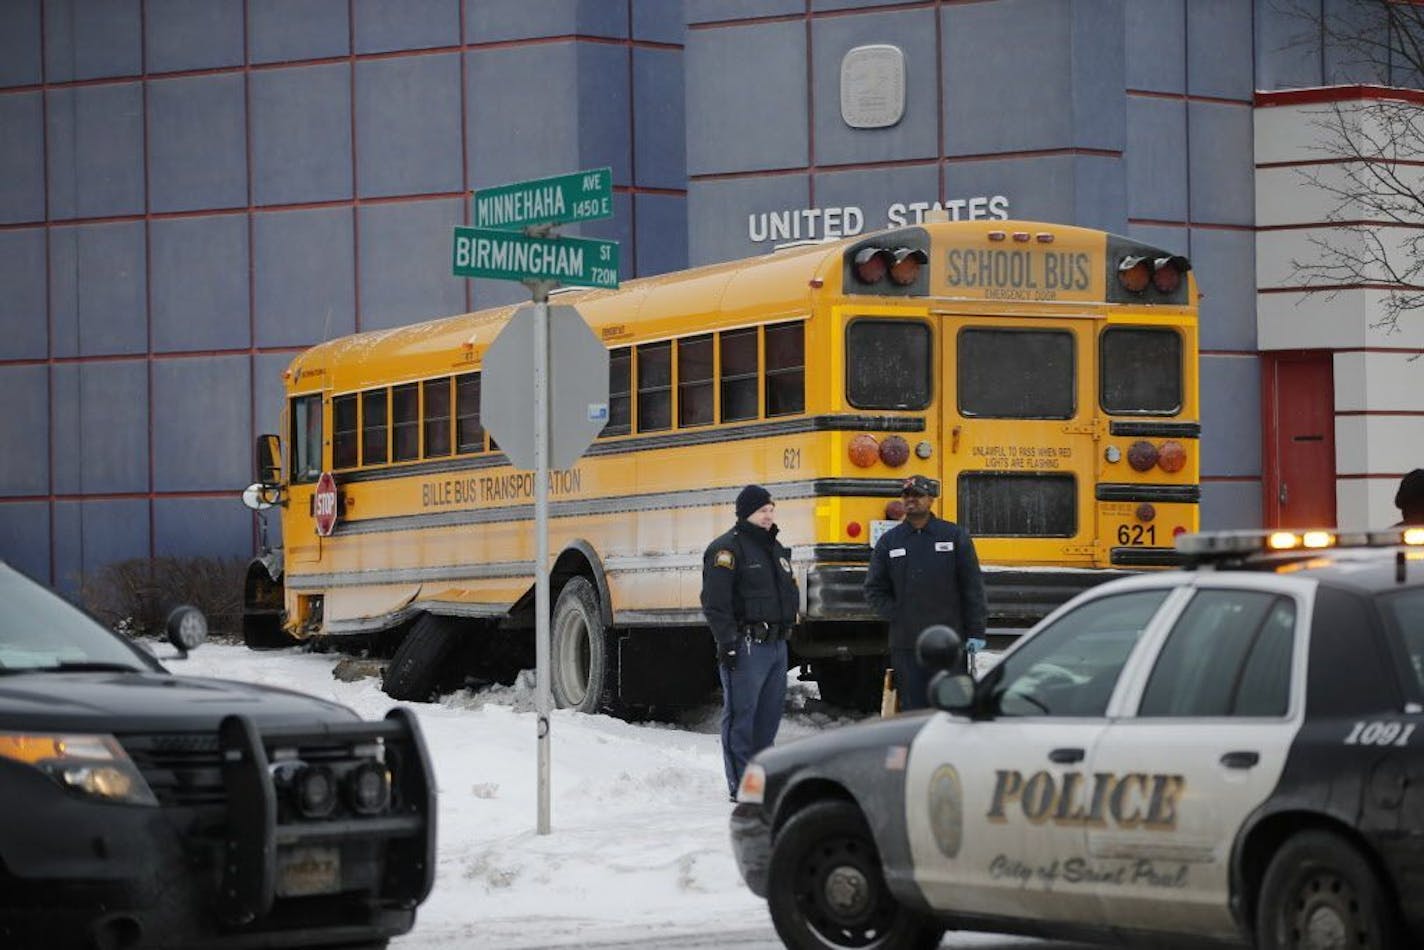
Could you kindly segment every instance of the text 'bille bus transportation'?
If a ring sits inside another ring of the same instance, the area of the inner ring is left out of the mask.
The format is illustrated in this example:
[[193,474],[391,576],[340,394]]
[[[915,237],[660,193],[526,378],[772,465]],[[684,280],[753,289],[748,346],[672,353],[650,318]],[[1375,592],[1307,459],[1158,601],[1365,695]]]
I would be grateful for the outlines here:
[[[1186,259],[1104,231],[1028,222],[937,222],[629,282],[619,289],[565,295],[610,349],[609,422],[576,466],[551,473],[552,689],[559,705],[591,711],[699,703],[715,685],[712,647],[698,603],[702,549],[730,520],[735,492],[751,481],[771,489],[805,601],[791,651],[831,702],[868,708],[877,704],[887,635],[860,592],[873,540],[900,516],[899,484],[919,473],[945,482],[937,513],[969,528],[987,569],[992,625],[1025,626],[1073,594],[1120,571],[1172,564],[1173,536],[1198,526],[1197,291]],[[247,642],[258,647],[314,637],[370,637],[395,652],[385,686],[396,697],[421,698],[470,674],[504,678],[533,660],[533,475],[513,469],[480,424],[481,359],[514,309],[502,308],[331,340],[298,355],[285,375],[285,454],[276,435],[259,438],[260,483],[247,493],[255,505],[279,505],[284,547],[253,561],[245,596]]]

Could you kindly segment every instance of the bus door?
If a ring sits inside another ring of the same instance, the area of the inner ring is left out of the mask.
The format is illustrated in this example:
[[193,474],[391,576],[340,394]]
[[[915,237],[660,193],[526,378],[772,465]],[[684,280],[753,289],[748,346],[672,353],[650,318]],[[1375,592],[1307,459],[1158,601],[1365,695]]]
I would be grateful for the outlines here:
[[321,560],[322,538],[316,533],[313,509],[313,498],[317,481],[323,469],[323,448],[324,414],[322,394],[318,392],[291,397],[288,404],[289,428],[288,448],[289,474],[288,502],[283,526],[285,557],[294,562],[315,562]]
[[979,558],[986,563],[1080,567],[1091,566],[1095,549],[1094,470],[1098,419],[1095,400],[1097,319],[1090,317],[1061,318],[991,317],[939,313],[942,344],[942,516],[962,524],[973,535]]

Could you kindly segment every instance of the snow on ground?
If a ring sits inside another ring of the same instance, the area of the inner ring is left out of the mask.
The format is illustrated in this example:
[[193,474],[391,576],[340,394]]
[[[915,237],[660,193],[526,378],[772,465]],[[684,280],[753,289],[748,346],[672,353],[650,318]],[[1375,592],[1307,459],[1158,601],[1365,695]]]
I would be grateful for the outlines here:
[[[744,888],[731,851],[716,706],[708,706],[680,724],[631,724],[609,717],[554,711],[551,722],[551,835],[537,835],[537,785],[533,674],[530,670],[514,686],[451,694],[437,704],[413,704],[434,761],[439,794],[438,865],[434,891],[420,910],[416,930],[392,945],[406,950],[554,947],[650,938],[714,932],[770,924],[765,904]],[[381,718],[393,704],[374,676],[343,683],[332,675],[340,656],[290,650],[255,653],[238,646],[210,642],[183,661],[166,661],[174,673],[232,679],[298,690],[345,704],[367,718]],[[821,709],[814,686],[792,681],[779,742],[848,721]]]

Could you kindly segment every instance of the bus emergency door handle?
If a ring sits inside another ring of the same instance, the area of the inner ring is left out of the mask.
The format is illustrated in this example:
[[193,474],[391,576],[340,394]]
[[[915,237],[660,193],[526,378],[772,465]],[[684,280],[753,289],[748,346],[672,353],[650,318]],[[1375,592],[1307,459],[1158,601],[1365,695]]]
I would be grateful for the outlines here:
[[1260,760],[1259,752],[1251,751],[1232,751],[1222,755],[1220,762],[1224,767],[1236,769],[1248,769],[1255,766]]
[[1085,756],[1084,750],[1080,748],[1058,748],[1050,751],[1049,756],[1050,761],[1061,764],[1070,764],[1079,762],[1083,760]]

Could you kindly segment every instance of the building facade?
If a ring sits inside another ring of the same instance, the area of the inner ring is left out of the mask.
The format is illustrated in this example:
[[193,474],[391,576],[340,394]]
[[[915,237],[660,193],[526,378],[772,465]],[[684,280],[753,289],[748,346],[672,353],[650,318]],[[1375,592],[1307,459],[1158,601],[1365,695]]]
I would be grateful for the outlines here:
[[1308,26],[1329,0],[1203,0],[43,0],[3,0],[0,12],[0,558],[69,592],[105,563],[136,556],[248,555],[257,543],[252,516],[236,497],[251,477],[253,435],[277,428],[281,373],[296,351],[324,339],[521,299],[522,287],[450,276],[451,226],[468,223],[470,190],[607,164],[615,179],[615,218],[567,230],[622,241],[623,279],[765,252],[777,242],[863,232],[943,209],[952,217],[1017,217],[1105,228],[1189,255],[1202,288],[1203,526],[1250,528],[1291,518],[1279,486],[1321,484],[1341,523],[1388,523],[1394,486],[1424,445],[1424,386],[1413,385],[1424,333],[1406,320],[1392,334],[1375,327],[1379,289],[1350,288],[1331,299],[1303,293],[1290,261],[1330,224],[1322,204],[1301,198],[1300,168],[1316,164],[1307,91],[1329,86],[1335,99],[1387,94],[1399,76],[1354,74]]

